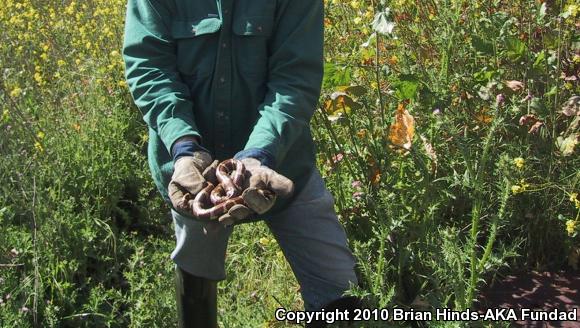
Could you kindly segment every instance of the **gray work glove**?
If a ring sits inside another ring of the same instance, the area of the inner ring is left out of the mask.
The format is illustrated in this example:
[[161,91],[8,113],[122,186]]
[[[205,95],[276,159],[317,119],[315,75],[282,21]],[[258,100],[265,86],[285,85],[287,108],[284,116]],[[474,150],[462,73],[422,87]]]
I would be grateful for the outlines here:
[[[277,196],[284,198],[290,197],[294,190],[294,185],[292,181],[286,177],[276,172],[270,168],[261,164],[260,160],[249,157],[240,160],[245,166],[247,176],[245,180],[245,190],[242,195],[248,208],[252,210],[258,214],[262,214],[271,209],[275,202]],[[263,192],[264,189],[274,193]]]
[[199,151],[190,156],[181,156],[174,164],[174,172],[168,187],[169,197],[174,208],[184,214],[191,216],[192,212],[189,203],[203,188],[206,180],[203,176],[203,172],[212,162],[211,156],[208,152]]
[[[205,186],[206,181],[210,182],[215,185],[218,183],[215,174],[216,169],[219,163],[217,160],[211,162],[211,155],[203,151],[197,151],[191,156],[183,156],[178,158],[174,165],[174,173],[171,181],[169,185],[169,192],[170,198],[175,209],[184,214],[190,217],[194,217],[192,211],[192,204],[195,197]],[[215,234],[225,226],[230,225],[239,220],[242,220],[254,213],[243,205],[236,205],[218,219],[218,221],[213,221],[206,222],[203,228],[206,234]]]

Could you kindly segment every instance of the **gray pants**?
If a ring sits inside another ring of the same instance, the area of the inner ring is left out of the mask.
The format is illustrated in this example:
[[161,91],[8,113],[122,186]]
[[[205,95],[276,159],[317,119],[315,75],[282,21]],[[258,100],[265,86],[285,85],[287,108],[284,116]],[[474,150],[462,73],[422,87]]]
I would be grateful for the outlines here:
[[[357,284],[357,279],[354,271],[355,261],[348,247],[345,233],[336,216],[333,197],[326,188],[318,170],[314,170],[306,186],[287,209],[273,216],[264,219],[279,244],[299,283],[306,310],[310,311],[319,309],[326,304],[341,297],[350,284]],[[176,238],[176,247],[171,256],[176,265],[193,275],[215,280],[225,279],[225,257],[227,244],[233,228],[229,227],[207,233],[204,228],[204,223],[183,216],[173,210]]]

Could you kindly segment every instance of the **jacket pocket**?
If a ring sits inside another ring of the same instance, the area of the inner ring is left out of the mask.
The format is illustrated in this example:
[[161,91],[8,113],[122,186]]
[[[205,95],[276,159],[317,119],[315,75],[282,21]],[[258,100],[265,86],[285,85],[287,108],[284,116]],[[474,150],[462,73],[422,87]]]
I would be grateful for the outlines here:
[[242,73],[250,75],[263,75],[267,72],[269,52],[268,46],[269,40],[273,33],[273,29],[274,25],[273,16],[260,16],[242,17],[235,19],[232,26],[234,35],[233,42],[233,47],[236,55],[233,57],[237,59],[237,66]]
[[177,67],[179,72],[186,75],[206,76],[211,75],[214,69],[218,43],[218,33],[223,25],[219,18],[205,18],[200,20],[182,21],[177,21],[173,22],[171,30],[172,36],[176,43]]

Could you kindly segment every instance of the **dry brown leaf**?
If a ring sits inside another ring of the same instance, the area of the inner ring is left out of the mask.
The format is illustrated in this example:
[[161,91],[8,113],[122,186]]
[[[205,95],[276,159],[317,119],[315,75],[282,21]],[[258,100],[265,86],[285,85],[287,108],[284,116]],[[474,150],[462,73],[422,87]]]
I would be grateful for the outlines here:
[[424,149],[426,154],[431,159],[432,165],[432,169],[435,173],[437,169],[437,155],[432,145],[424,136],[420,136],[420,137],[423,142]]
[[475,117],[478,122],[486,124],[490,123],[493,119],[493,116],[486,114],[488,113],[488,109],[487,108],[483,108],[479,113],[477,113]]
[[562,112],[564,115],[569,117],[577,115],[580,116],[580,96],[572,96],[572,97],[568,99],[562,108]]
[[412,140],[414,135],[414,118],[408,112],[405,108],[403,104],[399,104],[397,110],[395,117],[395,121],[393,123],[390,127],[389,134],[389,138],[390,142],[397,146],[402,147],[406,149],[410,149],[412,144]]
[[529,126],[528,134],[534,134],[538,132],[540,128],[544,125],[544,122],[537,117],[536,115],[532,114],[527,114],[520,117],[519,122],[520,127],[524,125]]
[[371,173],[370,180],[372,184],[372,185],[376,186],[380,183],[381,177],[381,172],[379,168],[375,167],[373,167]]
[[524,89],[524,84],[520,81],[514,80],[510,80],[512,81],[505,81],[506,86],[512,90],[517,92]]
[[534,134],[538,132],[539,130],[544,124],[542,121],[537,121],[532,125],[528,131],[529,134]]
[[521,116],[519,120],[519,124],[520,126],[524,125],[528,125],[530,123],[534,124],[535,122],[539,121],[539,120],[536,115],[532,114],[528,114]]

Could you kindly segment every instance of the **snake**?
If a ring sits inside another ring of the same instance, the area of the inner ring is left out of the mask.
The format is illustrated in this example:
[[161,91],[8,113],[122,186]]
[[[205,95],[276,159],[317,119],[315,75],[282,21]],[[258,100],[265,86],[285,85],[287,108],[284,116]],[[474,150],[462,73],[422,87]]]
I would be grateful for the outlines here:
[[246,170],[243,163],[234,159],[229,159],[220,163],[216,169],[216,177],[219,184],[215,185],[208,181],[206,186],[196,195],[193,201],[192,208],[193,214],[200,219],[215,219],[225,214],[234,206],[239,204],[244,205],[245,203],[241,195],[243,191],[243,184]]

